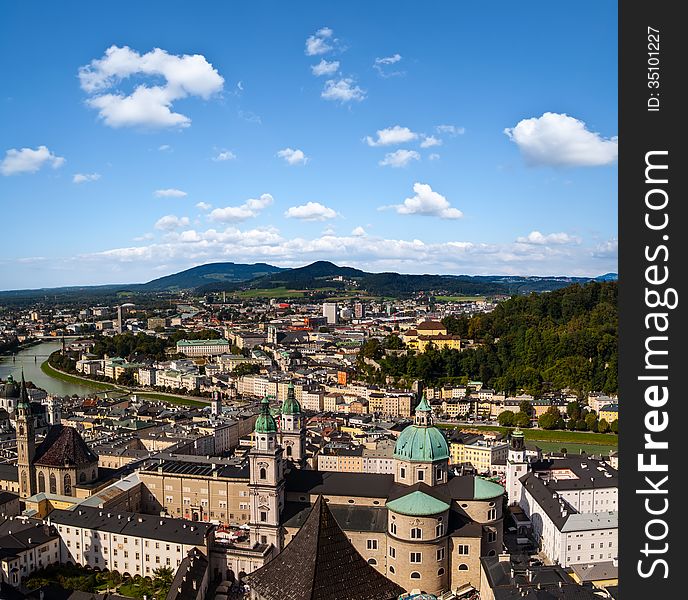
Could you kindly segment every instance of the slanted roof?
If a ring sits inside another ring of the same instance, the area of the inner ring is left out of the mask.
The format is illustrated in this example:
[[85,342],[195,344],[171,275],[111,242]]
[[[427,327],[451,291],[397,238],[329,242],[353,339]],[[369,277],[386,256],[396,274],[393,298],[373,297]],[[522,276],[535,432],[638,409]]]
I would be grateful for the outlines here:
[[245,578],[252,591],[263,600],[360,600],[393,600],[406,591],[376,570],[358,553],[338,525],[323,498],[319,496],[304,524],[289,545],[273,560]]
[[54,425],[50,429],[46,437],[36,451],[34,464],[39,465],[61,467],[79,465],[77,466],[87,465],[98,462],[98,457],[86,444],[75,428],[61,425]]

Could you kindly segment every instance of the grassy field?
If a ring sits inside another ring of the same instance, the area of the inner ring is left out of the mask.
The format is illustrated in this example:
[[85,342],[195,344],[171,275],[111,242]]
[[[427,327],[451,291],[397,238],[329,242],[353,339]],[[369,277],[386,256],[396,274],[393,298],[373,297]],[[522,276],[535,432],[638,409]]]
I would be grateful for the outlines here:
[[260,289],[248,290],[237,292],[233,295],[239,298],[247,299],[254,298],[300,298],[304,297],[305,293],[299,290],[290,290],[284,287],[277,287],[279,288]]
[[[555,446],[561,443],[568,444],[617,447],[618,443],[618,436],[614,434],[602,434],[590,432],[569,431],[530,429],[523,429],[526,441],[554,443]],[[467,430],[474,430],[497,431],[504,434],[509,432],[512,428],[488,425],[468,425],[460,426],[448,424],[439,424],[438,427],[452,429],[456,427]]]

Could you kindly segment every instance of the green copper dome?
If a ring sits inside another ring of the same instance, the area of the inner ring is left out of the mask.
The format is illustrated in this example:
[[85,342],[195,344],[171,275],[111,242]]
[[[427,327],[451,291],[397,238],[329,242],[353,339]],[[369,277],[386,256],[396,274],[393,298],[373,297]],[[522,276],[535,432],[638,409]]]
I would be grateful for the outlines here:
[[277,433],[277,426],[274,418],[271,413],[269,401],[268,397],[266,395],[261,402],[260,412],[255,424],[255,433]]
[[409,516],[427,516],[436,515],[446,511],[450,508],[450,505],[421,491],[416,491],[386,503],[386,507],[394,512]]
[[410,425],[403,430],[396,443],[394,453],[395,458],[404,460],[420,462],[432,462],[449,458],[449,450],[447,442],[443,434],[436,427],[427,427],[415,425]]
[[482,500],[500,497],[504,492],[504,488],[500,485],[480,477],[476,476],[474,479],[474,489],[473,498],[476,500]]
[[294,388],[293,383],[289,383],[288,392],[287,397],[283,403],[281,411],[281,414],[288,415],[295,415],[301,413],[301,409],[300,405],[295,396],[295,392]]

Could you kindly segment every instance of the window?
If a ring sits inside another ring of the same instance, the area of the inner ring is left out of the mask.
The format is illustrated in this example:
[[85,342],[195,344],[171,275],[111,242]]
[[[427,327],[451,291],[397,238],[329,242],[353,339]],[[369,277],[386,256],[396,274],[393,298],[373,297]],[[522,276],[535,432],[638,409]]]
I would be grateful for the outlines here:
[[439,537],[443,535],[443,525],[442,523],[438,523],[436,526],[436,537]]
[[490,509],[489,508],[487,515],[487,520],[490,521],[495,520],[496,518],[496,509],[494,508]]
[[458,570],[461,571],[465,571],[469,570],[468,564],[462,563],[458,565]]
[[411,538],[414,539],[422,539],[422,530],[419,528],[411,528]]
[[49,474],[49,485],[50,493],[53,494],[57,494],[57,490],[56,477],[54,473]]
[[410,555],[410,563],[421,563],[422,561],[422,553],[418,552],[411,552]]
[[441,548],[437,549],[437,560],[439,561],[444,559],[445,557],[445,550],[444,548]]
[[395,571],[394,566],[389,566],[389,572],[393,574],[395,573]]
[[406,471],[405,467],[401,467],[400,470],[400,477],[403,479],[407,478],[406,477]]
[[370,550],[377,550],[378,548],[378,540],[374,539],[368,539],[367,542],[367,549]]
[[413,572],[410,574],[410,578],[413,579],[420,579],[421,577],[420,573],[418,572]]
[[436,470],[436,477],[439,481],[440,480],[443,478],[443,471],[441,467],[438,467]]
[[457,554],[462,555],[469,555],[469,545],[465,544],[461,544],[457,546]]
[[64,495],[69,496],[73,495],[72,494],[72,486],[71,477],[69,474],[65,474],[64,477]]
[[260,468],[259,474],[259,478],[262,479],[266,479],[267,477],[265,468]]
[[392,522],[390,525],[390,531],[392,534],[396,534],[397,532],[397,528],[396,523]]
[[371,558],[366,562],[371,565],[377,565],[377,563],[376,559],[372,558]]
[[495,542],[497,537],[496,531],[488,531],[487,534],[487,541],[488,543]]
[[417,473],[417,477],[418,481],[423,481],[424,479],[424,471],[422,470],[418,470]]
[[389,549],[389,556],[392,558],[396,558],[396,550],[395,548],[390,546]]
[[267,520],[267,512],[265,511],[261,511],[260,514],[260,518],[261,522],[266,522]]
[[45,492],[45,478],[43,472],[39,472],[38,477],[38,491],[41,492]]
[[438,571],[437,575],[440,576],[444,575],[445,571],[445,569],[444,568],[440,568]]

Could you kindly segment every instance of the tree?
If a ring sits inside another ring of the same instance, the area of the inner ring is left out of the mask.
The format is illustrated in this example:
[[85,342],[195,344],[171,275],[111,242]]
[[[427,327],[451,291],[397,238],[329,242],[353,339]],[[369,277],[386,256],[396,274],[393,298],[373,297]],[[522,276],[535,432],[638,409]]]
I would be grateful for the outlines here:
[[579,419],[580,413],[580,404],[576,401],[572,401],[567,404],[567,414],[569,418],[575,421]]
[[165,566],[157,568],[153,572],[154,578],[153,576],[152,586],[156,597],[161,598],[165,598],[167,595],[174,577],[174,571],[169,567]]
[[610,425],[610,429],[612,433],[618,434],[618,419],[615,419]]
[[499,425],[505,427],[512,427],[515,422],[515,412],[506,410],[500,413],[497,418]]
[[588,413],[585,417],[585,421],[588,431],[597,431],[598,426],[598,422],[597,417],[594,413]]
[[531,423],[531,419],[529,415],[521,411],[516,413],[514,422],[516,426],[523,428],[530,427]]
[[587,422],[583,419],[579,419],[579,420],[575,422],[575,430],[580,431],[586,431],[588,428]]
[[597,425],[597,431],[600,433],[606,433],[610,431],[610,426],[608,422],[603,418],[604,419],[600,419]]
[[519,411],[526,414],[526,415],[531,416],[533,412],[533,408],[531,402],[527,400],[522,400],[519,404]]
[[117,383],[121,385],[128,386],[136,386],[138,383],[136,379],[134,369],[124,369],[117,379]]
[[256,374],[260,372],[260,366],[256,364],[252,363],[245,363],[247,362],[238,364],[233,370],[231,374],[237,377],[245,375]]
[[539,426],[543,429],[551,430],[552,429],[556,429],[561,419],[560,413],[556,407],[549,407],[546,412],[539,417],[538,422]]

